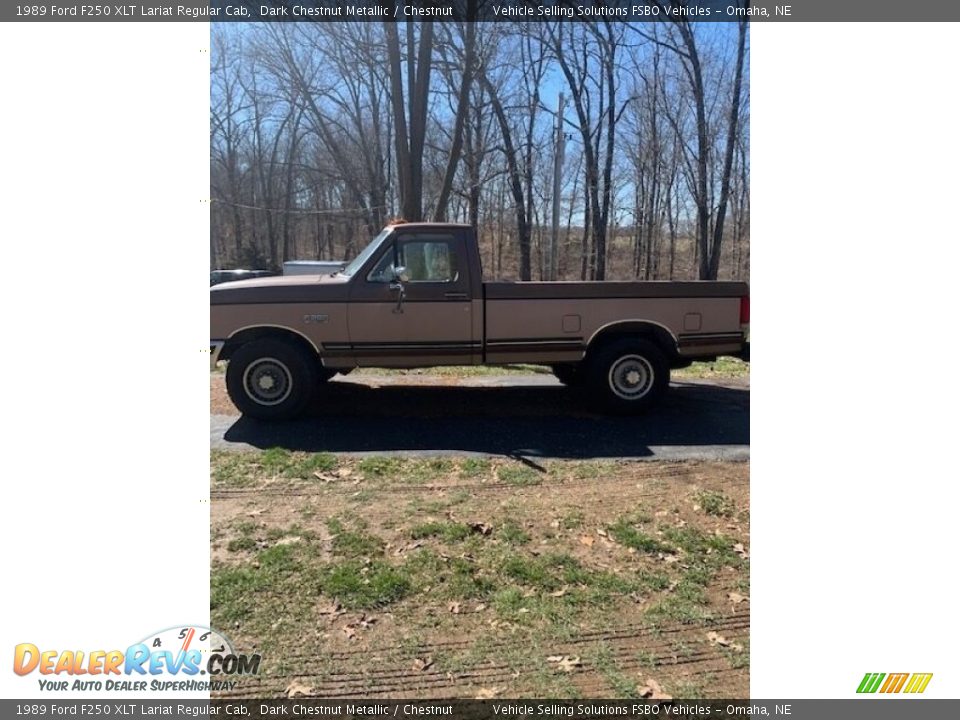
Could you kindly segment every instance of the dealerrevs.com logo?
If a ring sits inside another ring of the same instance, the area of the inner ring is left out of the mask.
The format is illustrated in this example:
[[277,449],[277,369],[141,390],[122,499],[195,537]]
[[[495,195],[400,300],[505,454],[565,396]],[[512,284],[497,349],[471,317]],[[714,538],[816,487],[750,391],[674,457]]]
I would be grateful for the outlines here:
[[188,625],[168,628],[151,634],[121,650],[68,650],[42,649],[31,643],[19,643],[14,650],[13,671],[20,676],[38,675],[39,689],[46,691],[211,691],[232,690],[237,684],[235,677],[258,674],[261,655],[237,653],[227,639],[215,630],[202,626]]

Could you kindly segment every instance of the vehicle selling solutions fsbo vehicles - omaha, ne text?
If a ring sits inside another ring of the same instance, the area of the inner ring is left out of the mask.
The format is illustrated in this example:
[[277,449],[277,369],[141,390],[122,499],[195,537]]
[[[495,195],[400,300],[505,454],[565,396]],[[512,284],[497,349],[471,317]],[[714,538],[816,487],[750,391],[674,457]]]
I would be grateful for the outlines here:
[[637,412],[658,401],[668,386],[670,369],[687,366],[694,360],[748,354],[749,286],[739,282],[484,282],[475,231],[467,224],[409,223],[387,226],[348,266],[332,274],[265,278],[211,287],[211,362],[227,360],[226,381],[229,396],[243,414],[263,419],[285,419],[301,415],[324,381],[356,367],[410,368],[435,366],[524,363],[548,365],[565,385],[579,386],[602,407],[613,412]]

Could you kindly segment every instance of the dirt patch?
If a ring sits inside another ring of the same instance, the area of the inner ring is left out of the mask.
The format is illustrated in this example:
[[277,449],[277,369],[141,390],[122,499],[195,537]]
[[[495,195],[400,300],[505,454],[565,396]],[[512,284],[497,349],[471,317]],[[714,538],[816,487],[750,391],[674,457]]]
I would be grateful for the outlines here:
[[294,681],[312,697],[636,697],[651,678],[676,697],[749,697],[749,467],[746,463],[573,461],[525,462],[504,459],[371,457],[360,459],[269,450],[261,453],[213,452],[211,471],[211,622],[229,634],[235,645],[263,653],[262,674],[239,684],[232,697],[281,697]]

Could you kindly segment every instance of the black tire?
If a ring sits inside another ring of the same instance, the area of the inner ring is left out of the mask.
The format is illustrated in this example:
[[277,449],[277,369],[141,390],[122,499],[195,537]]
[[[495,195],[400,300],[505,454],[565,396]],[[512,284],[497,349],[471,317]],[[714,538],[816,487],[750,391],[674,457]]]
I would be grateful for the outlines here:
[[605,411],[620,414],[632,414],[642,412],[656,404],[662,397],[669,385],[669,366],[665,355],[656,344],[646,339],[619,339],[598,348],[587,360],[586,379],[591,398]]
[[573,388],[582,386],[584,381],[584,374],[582,366],[579,364],[568,363],[570,364],[560,364],[551,366],[552,372],[559,381],[566,386]]
[[321,367],[316,359],[294,345],[280,340],[260,339],[243,345],[233,352],[227,367],[226,378],[227,391],[232,401],[243,415],[265,420],[282,420],[295,418],[302,414],[313,397],[318,386]]

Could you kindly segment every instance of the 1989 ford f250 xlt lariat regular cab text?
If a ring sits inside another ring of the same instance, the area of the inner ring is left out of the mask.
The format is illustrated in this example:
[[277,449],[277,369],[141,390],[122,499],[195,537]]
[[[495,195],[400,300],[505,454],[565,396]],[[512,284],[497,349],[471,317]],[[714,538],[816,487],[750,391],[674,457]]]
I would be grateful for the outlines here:
[[589,398],[610,412],[638,412],[658,400],[668,386],[670,369],[687,366],[694,360],[747,354],[748,285],[734,282],[483,282],[476,234],[468,224],[406,223],[387,226],[346,268],[328,275],[262,278],[211,287],[211,363],[227,360],[226,381],[229,397],[243,414],[263,419],[282,419],[300,416],[326,380],[357,367],[409,368],[430,366],[526,363],[548,365],[565,385],[582,387]]

